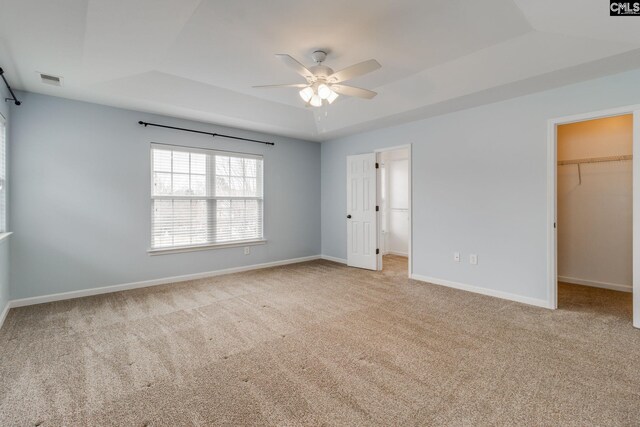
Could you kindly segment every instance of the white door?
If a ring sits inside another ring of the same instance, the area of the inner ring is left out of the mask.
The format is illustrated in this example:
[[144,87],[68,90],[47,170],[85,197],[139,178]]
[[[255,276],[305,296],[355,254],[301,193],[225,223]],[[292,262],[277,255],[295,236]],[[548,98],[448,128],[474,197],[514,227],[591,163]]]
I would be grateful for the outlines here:
[[376,157],[375,153],[347,156],[347,163],[347,266],[377,270],[377,257],[376,253],[377,243],[376,191]]

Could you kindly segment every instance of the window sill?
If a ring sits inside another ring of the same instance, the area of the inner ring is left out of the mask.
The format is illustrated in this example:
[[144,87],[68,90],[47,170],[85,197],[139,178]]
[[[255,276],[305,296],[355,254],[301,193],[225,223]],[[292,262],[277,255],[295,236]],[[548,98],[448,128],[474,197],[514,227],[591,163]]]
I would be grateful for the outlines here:
[[4,240],[9,237],[9,236],[13,234],[13,232],[3,232],[5,233],[0,233],[0,242]]
[[147,251],[150,256],[180,253],[198,251],[217,249],[239,247],[260,245],[268,243],[266,239],[259,239],[257,240],[236,241],[227,243],[221,243],[205,245],[176,247],[167,248],[151,249]]

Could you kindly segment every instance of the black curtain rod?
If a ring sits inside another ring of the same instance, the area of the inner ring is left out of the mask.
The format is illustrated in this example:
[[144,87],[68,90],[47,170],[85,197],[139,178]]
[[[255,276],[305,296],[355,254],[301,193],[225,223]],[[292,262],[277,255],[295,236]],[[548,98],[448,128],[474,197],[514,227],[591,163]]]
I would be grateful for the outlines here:
[[5,98],[5,102],[8,101],[13,101],[17,106],[21,105],[21,101],[18,100],[15,95],[12,89],[4,76],[4,71],[1,67],[0,70],[0,75],[2,78],[6,86],[12,97],[13,98]]
[[252,139],[222,134],[202,131],[184,128],[170,126],[140,121],[138,123],[146,127],[151,126],[164,128],[195,133],[204,134],[209,135],[213,137],[221,137],[239,140],[259,143],[269,145],[276,145],[272,142],[269,142]]

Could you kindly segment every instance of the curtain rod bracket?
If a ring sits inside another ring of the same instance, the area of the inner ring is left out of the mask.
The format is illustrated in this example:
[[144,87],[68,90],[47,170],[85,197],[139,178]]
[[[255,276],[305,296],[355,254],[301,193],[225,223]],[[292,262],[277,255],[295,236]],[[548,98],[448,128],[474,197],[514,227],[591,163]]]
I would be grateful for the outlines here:
[[0,66],[0,75],[6,86],[11,96],[11,98],[5,98],[5,102],[12,101],[13,101],[16,106],[20,106],[22,102],[17,99],[15,94],[9,84],[4,75],[4,71]]
[[275,143],[253,139],[234,136],[203,131],[185,128],[171,126],[140,121],[137,123],[144,126],[144,127],[151,126],[170,129],[188,132],[210,135],[214,138],[216,137],[220,137],[238,140],[259,143],[267,145],[275,145]]

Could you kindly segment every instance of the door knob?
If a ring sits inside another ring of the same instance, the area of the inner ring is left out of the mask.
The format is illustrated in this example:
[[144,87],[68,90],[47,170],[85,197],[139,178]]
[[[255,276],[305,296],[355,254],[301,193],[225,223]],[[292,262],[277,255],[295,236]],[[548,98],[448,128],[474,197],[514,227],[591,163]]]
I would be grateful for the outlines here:
[[350,214],[346,216],[348,217],[346,218],[351,219],[352,216]]

